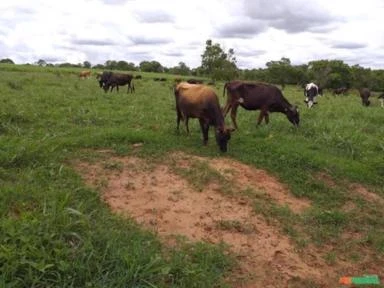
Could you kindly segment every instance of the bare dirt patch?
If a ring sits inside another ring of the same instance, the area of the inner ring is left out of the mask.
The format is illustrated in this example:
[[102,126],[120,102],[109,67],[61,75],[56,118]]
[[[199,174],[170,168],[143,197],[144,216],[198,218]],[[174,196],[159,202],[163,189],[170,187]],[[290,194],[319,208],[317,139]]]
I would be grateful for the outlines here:
[[[240,261],[235,287],[288,287],[289,283],[310,279],[322,287],[329,287],[322,281],[332,274],[318,255],[311,257],[300,255],[288,237],[280,233],[277,228],[266,223],[262,217],[253,212],[252,203],[242,195],[226,195],[220,192],[220,186],[216,183],[208,183],[202,191],[196,191],[188,181],[173,172],[175,162],[179,167],[191,165],[191,161],[200,160],[208,161],[208,159],[177,153],[169,155],[168,161],[160,163],[152,163],[136,157],[117,157],[111,156],[99,162],[89,163],[77,163],[76,168],[88,184],[100,188],[103,198],[113,211],[133,218],[139,223],[155,232],[166,241],[169,237],[181,235],[192,241],[204,241],[212,243],[225,242]],[[280,183],[276,179],[265,172],[228,159],[209,159],[209,165],[237,187],[248,186],[264,190],[278,203],[287,205],[297,213],[308,207],[310,203],[301,199],[297,199]]]
[[384,199],[378,195],[374,193],[369,191],[368,189],[360,184],[354,183],[355,184],[351,184],[350,187],[352,190],[353,191],[361,196],[366,200],[370,202],[375,202],[381,205],[384,205]]

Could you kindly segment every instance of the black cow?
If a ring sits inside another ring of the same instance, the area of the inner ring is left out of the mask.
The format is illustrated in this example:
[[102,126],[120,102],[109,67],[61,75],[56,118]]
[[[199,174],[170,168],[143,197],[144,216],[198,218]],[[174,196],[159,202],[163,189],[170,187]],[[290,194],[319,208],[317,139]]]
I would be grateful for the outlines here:
[[203,81],[202,80],[194,79],[188,79],[186,82],[190,84],[203,84]]
[[340,87],[340,88],[333,89],[333,95],[340,95],[340,94],[344,95],[348,92],[348,88],[344,87]]
[[109,77],[104,84],[104,90],[106,93],[110,87],[110,91],[112,92],[113,88],[116,87],[116,91],[119,91],[119,86],[120,86],[128,85],[127,94],[130,90],[131,93],[135,92],[135,88],[133,82],[132,83],[133,75],[129,74],[117,73],[112,73]]
[[360,90],[359,88],[359,93],[362,100],[363,107],[364,106],[369,106],[370,104],[370,102],[368,98],[370,97],[371,93],[369,89],[370,88],[361,88]]
[[234,127],[237,128],[236,117],[238,105],[247,110],[261,110],[258,118],[257,125],[261,125],[260,124],[264,118],[267,125],[269,121],[269,112],[279,112],[284,113],[293,125],[298,126],[300,121],[297,106],[291,105],[278,88],[272,85],[264,83],[248,83],[240,81],[233,81],[225,84],[224,89],[224,95],[227,90],[227,101],[226,105],[223,109],[224,118],[231,109],[231,117]]
[[113,72],[109,71],[103,71],[103,73],[102,74],[98,74],[96,78],[98,79],[100,89],[101,88],[103,88],[107,82],[110,77],[112,76]]

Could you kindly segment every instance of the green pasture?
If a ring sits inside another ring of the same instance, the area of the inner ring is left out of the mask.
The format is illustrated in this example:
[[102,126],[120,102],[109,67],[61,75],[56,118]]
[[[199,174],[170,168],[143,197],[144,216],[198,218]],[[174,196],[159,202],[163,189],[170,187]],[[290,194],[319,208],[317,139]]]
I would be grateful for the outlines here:
[[[237,264],[223,245],[181,243],[175,248],[164,247],[156,236],[138,226],[132,221],[113,215],[98,196],[98,192],[88,188],[69,164],[71,160],[93,157],[93,150],[110,148],[119,155],[135,155],[160,161],[168,152],[177,151],[207,157],[222,157],[211,130],[208,146],[202,146],[200,129],[197,120],[190,120],[191,135],[187,138],[183,125],[180,134],[176,133],[176,117],[174,99],[171,88],[174,75],[142,73],[143,79],[134,81],[136,94],[126,94],[126,87],[121,87],[119,93],[106,93],[100,88],[94,76],[86,80],[79,79],[77,69],[71,69],[13,65],[0,65],[0,287],[225,287],[225,280]],[[304,252],[308,244],[334,246],[331,254],[324,255],[330,265],[340,257],[346,257],[358,265],[363,256],[358,247],[364,247],[372,252],[371,263],[379,264],[384,255],[384,205],[352,191],[351,184],[359,184],[384,199],[384,111],[376,97],[372,97],[370,107],[363,107],[356,93],[336,97],[327,91],[312,110],[305,107],[302,88],[287,86],[283,92],[286,98],[300,109],[300,126],[297,130],[282,113],[271,113],[269,125],[255,126],[259,111],[248,112],[239,107],[237,120],[240,129],[233,133],[226,156],[267,171],[278,178],[296,197],[309,199],[313,206],[301,215],[293,213],[287,206],[280,206],[255,191],[237,191],[252,196],[256,213],[260,214],[287,234]],[[361,235],[358,241],[341,239],[341,235],[351,232]],[[223,83],[217,83],[215,87],[223,106]],[[165,82],[152,81],[158,76],[170,79]],[[134,143],[144,143],[139,150],[132,148]],[[332,185],[327,184],[320,174],[332,180]],[[347,203],[353,203],[350,209],[344,209]],[[231,126],[230,117],[225,120]],[[191,177],[197,182],[200,177]]]

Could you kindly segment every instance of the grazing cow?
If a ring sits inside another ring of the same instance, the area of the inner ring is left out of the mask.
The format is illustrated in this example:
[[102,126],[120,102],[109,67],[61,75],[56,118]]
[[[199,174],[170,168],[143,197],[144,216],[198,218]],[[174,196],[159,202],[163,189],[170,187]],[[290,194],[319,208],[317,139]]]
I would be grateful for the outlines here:
[[188,79],[186,82],[190,84],[203,84],[203,81],[202,80],[194,79]]
[[91,75],[91,71],[81,71],[79,75],[79,78],[82,79],[86,79],[90,77]]
[[381,107],[384,108],[384,93],[382,93],[378,96],[378,100],[379,99],[381,103]]
[[333,95],[340,95],[340,94],[344,95],[348,92],[348,88],[344,87],[340,87],[340,88],[333,89]]
[[111,86],[110,92],[111,91],[112,93],[113,88],[116,87],[116,91],[118,92],[119,90],[119,86],[123,86],[126,85],[128,86],[127,93],[130,91],[132,94],[135,90],[134,85],[132,81],[133,77],[134,76],[130,74],[116,73],[112,73],[106,81],[103,88],[106,93]]
[[218,98],[214,90],[206,85],[198,85],[181,82],[175,88],[174,93],[176,102],[177,120],[177,131],[179,128],[180,120],[184,120],[187,132],[189,135],[188,118],[198,118],[203,136],[203,144],[206,145],[208,140],[208,133],[210,125],[215,127],[215,135],[217,144],[222,152],[227,152],[227,144],[231,137],[231,133],[234,129],[225,127],[224,118],[221,111]]
[[237,109],[239,105],[247,110],[261,110],[258,118],[257,125],[261,125],[260,124],[264,118],[267,125],[269,121],[269,112],[279,112],[284,113],[292,124],[297,127],[299,124],[299,113],[297,107],[290,104],[279,89],[272,85],[264,83],[248,83],[240,81],[233,81],[225,84],[223,97],[225,95],[225,91],[227,91],[227,101],[226,105],[223,109],[224,118],[231,109],[231,118],[235,128],[238,128],[236,120]]
[[363,107],[364,106],[369,106],[370,104],[370,102],[368,98],[370,97],[371,93],[369,89],[367,88],[361,88],[360,90],[359,88],[359,93],[362,100]]
[[97,78],[99,83],[99,87],[102,88],[104,88],[105,85],[111,76],[112,76],[113,72],[107,71],[103,71],[103,73],[98,77]]
[[304,93],[305,98],[304,102],[307,103],[308,108],[310,108],[315,104],[317,104],[316,99],[316,98],[319,94],[319,89],[317,85],[311,82],[305,86]]

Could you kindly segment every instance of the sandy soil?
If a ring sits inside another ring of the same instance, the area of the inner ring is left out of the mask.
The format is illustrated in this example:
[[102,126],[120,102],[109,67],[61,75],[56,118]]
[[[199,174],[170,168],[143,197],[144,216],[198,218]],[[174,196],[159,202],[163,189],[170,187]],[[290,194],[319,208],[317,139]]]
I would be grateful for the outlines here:
[[[336,275],[316,249],[306,249],[305,255],[297,250],[289,238],[278,231],[277,227],[268,224],[262,217],[253,212],[251,200],[242,194],[229,194],[222,193],[220,184],[213,182],[205,185],[203,191],[196,191],[188,181],[177,174],[174,169],[186,167],[197,161],[204,161],[233,185],[233,191],[249,188],[264,192],[274,201],[281,205],[286,205],[295,213],[301,213],[311,206],[310,201],[293,196],[285,186],[274,177],[266,172],[226,158],[208,159],[179,153],[170,154],[167,161],[160,163],[151,163],[136,157],[117,157],[110,155],[106,159],[92,163],[82,162],[74,165],[89,185],[100,188],[104,199],[113,211],[133,218],[145,227],[155,232],[166,241],[175,236],[181,235],[192,241],[205,241],[211,243],[226,242],[239,261],[239,267],[236,273],[236,284],[232,282],[233,287],[305,287],[292,285],[298,281],[312,281],[320,287],[330,287],[329,279],[338,279]],[[333,285],[338,285],[333,281]]]

